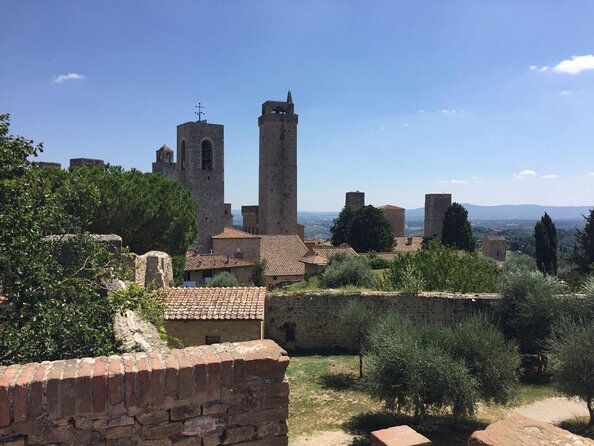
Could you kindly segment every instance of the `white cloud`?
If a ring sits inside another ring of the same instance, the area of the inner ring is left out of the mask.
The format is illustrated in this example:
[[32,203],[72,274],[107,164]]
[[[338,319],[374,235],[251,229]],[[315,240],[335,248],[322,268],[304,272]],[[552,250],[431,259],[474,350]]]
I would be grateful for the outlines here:
[[533,177],[537,176],[537,173],[535,171],[526,169],[527,170],[522,170],[522,171],[514,175],[515,179],[520,180],[527,179],[525,178]]
[[549,175],[545,175],[541,176],[541,178],[546,179],[558,179],[559,177],[559,175],[555,174],[547,174]]
[[68,73],[66,74],[62,74],[57,76],[54,80],[55,83],[63,83],[64,81],[73,80],[82,80],[87,78],[83,74],[75,73]]
[[590,172],[586,175],[591,176],[593,176],[594,178],[594,172]]
[[409,123],[404,123],[403,126],[405,127],[409,127]]
[[379,130],[382,131],[386,130],[385,129],[383,126],[379,126]]
[[440,109],[439,112],[445,114],[455,114],[460,112],[454,109],[447,109],[443,108],[445,109]]
[[530,65],[529,68],[530,72],[531,71],[545,72],[549,70],[549,68],[548,66],[544,66],[540,67],[536,65]]
[[561,95],[566,96],[571,94],[572,92],[569,90],[564,90],[560,92]]
[[557,64],[553,69],[554,71],[564,73],[575,75],[588,70],[594,70],[594,55],[585,55],[581,56],[572,56],[572,58],[564,60]]

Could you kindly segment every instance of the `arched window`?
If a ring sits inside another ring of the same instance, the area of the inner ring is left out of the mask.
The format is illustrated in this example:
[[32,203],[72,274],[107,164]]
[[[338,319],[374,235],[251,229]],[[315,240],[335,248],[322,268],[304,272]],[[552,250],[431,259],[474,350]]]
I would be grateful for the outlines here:
[[204,140],[201,145],[202,159],[202,170],[213,170],[213,151],[212,142],[209,140]]
[[182,170],[186,168],[186,147],[185,140],[182,140],[181,147],[181,159],[180,161]]

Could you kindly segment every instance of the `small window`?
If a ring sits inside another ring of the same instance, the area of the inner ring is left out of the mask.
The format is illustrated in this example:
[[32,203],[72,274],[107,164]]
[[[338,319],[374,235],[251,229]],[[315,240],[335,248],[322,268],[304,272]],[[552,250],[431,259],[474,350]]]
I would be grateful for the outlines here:
[[220,336],[207,336],[206,335],[205,340],[206,345],[210,345],[220,343]]
[[213,153],[212,142],[209,140],[204,140],[201,147],[202,151],[202,170],[213,170]]

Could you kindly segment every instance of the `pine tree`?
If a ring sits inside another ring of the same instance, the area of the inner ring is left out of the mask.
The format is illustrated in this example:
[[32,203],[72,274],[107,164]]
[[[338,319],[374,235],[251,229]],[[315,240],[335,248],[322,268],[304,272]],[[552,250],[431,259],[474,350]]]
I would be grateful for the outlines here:
[[589,215],[584,217],[586,221],[586,224],[583,230],[576,229],[576,241],[574,249],[573,258],[574,262],[582,273],[589,273],[594,268],[594,209],[591,209]]
[[462,249],[468,252],[474,252],[476,244],[473,234],[471,226],[468,220],[468,212],[460,203],[454,203],[448,207],[444,216],[441,241],[445,245],[454,247],[458,249]]
[[557,255],[557,248],[558,244],[557,239],[557,233],[555,225],[549,215],[546,212],[540,221],[536,223],[534,231],[536,254],[536,260],[538,269],[542,272],[546,274],[556,275],[558,262]]

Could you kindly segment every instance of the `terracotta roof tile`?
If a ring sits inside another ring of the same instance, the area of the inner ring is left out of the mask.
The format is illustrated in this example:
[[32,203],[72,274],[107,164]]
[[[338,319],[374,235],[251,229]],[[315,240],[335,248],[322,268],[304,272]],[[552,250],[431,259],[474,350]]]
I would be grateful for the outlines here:
[[251,260],[237,259],[226,255],[214,254],[206,254],[202,255],[198,254],[187,254],[186,256],[185,271],[195,271],[217,269],[222,269],[254,266],[255,262]]
[[420,250],[422,245],[423,237],[419,236],[408,237],[404,236],[402,237],[395,237],[395,243],[393,251],[398,253],[413,252]]
[[357,254],[355,250],[348,244],[345,243],[339,246],[325,245],[315,245],[311,247],[315,254],[316,254],[327,259],[332,255],[342,252],[346,253],[347,255],[356,256]]
[[310,251],[302,258],[299,261],[305,264],[320,265],[325,265],[328,263],[326,258],[318,255],[313,252]]
[[261,244],[260,257],[266,260],[266,267],[265,276],[293,275],[305,275],[305,265],[299,261],[308,251],[308,249],[300,238],[296,235],[261,235]]
[[484,237],[483,240],[498,241],[504,241],[506,240],[505,237],[492,235],[488,235]]
[[168,293],[164,302],[165,320],[263,320],[266,291],[266,287],[200,287],[198,288],[167,288]]
[[388,204],[380,206],[379,205],[378,209],[382,209],[397,210],[405,210],[405,209],[401,207]]
[[215,235],[210,238],[215,239],[235,239],[256,238],[260,238],[259,236],[242,231],[229,227],[225,227],[222,233]]

